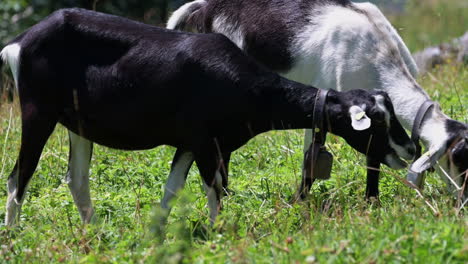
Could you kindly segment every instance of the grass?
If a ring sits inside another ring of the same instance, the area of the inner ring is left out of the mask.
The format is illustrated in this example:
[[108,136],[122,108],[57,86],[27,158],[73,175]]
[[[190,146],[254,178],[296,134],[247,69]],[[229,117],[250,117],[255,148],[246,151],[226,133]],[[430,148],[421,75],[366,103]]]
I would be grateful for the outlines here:
[[[185,190],[181,194],[169,219],[166,239],[162,240],[158,233],[158,218],[160,211],[155,208],[161,198],[174,150],[168,147],[161,147],[147,151],[126,152],[95,146],[91,170],[91,190],[97,218],[93,225],[82,226],[77,211],[64,181],[68,157],[68,142],[65,129],[59,126],[49,140],[30,185],[19,228],[10,231],[0,223],[0,263],[54,263],[61,262],[84,263],[353,263],[468,263],[468,219],[465,211],[456,211],[452,197],[445,192],[445,186],[438,177],[429,174],[424,194],[426,199],[439,213],[434,213],[421,198],[396,178],[405,176],[405,172],[385,169],[381,181],[381,205],[369,204],[363,199],[365,190],[365,159],[337,138],[329,135],[327,145],[335,155],[332,179],[314,184],[309,201],[290,205],[289,201],[299,183],[299,170],[302,159],[302,131],[272,132],[257,137],[232,155],[230,186],[235,194],[223,199],[224,208],[214,229],[209,228],[206,203],[196,168],[191,170]],[[418,80],[433,99],[438,101],[450,117],[466,122],[468,117],[468,68],[448,63]],[[4,183],[13,167],[20,143],[20,122],[17,104],[2,103],[0,107],[0,174]],[[6,187],[0,184],[0,205],[6,202]],[[0,209],[0,220],[5,218],[5,210]]]
[[424,47],[438,45],[444,42],[451,42],[454,38],[462,36],[468,29],[468,5],[466,1],[460,0],[409,0],[407,4],[407,12],[401,15],[395,17],[391,17],[392,23],[399,32],[409,49],[413,52]]

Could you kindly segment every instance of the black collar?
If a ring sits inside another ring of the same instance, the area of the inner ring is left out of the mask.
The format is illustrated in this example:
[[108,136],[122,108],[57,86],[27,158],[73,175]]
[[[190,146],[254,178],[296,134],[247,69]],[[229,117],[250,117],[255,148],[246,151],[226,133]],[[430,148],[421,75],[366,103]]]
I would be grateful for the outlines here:
[[411,139],[415,145],[416,147],[416,151],[414,160],[416,161],[419,157],[421,157],[422,148],[419,142],[421,129],[422,122],[427,113],[431,108],[435,106],[435,102],[429,99],[428,99],[421,105],[417,113],[416,117],[414,121],[411,135]]
[[317,91],[317,95],[316,95],[314,108],[313,115],[314,128],[313,131],[313,142],[322,145],[325,143],[327,131],[324,126],[324,122],[325,110],[326,101],[329,90],[325,90],[319,89]]

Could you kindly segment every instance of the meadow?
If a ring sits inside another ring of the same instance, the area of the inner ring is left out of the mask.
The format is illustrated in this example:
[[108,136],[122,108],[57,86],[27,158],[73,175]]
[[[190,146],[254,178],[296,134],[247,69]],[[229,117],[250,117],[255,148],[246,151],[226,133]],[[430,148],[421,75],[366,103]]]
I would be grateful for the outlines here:
[[[160,229],[158,218],[162,215],[158,207],[175,149],[166,146],[147,151],[126,152],[95,145],[91,168],[91,193],[96,212],[95,223],[83,226],[65,181],[68,157],[68,137],[65,129],[59,124],[45,147],[35,174],[31,182],[21,216],[20,226],[12,230],[0,223],[0,263],[269,263],[468,263],[468,219],[466,208],[460,210],[455,207],[456,200],[446,191],[445,184],[434,173],[427,175],[427,183],[421,197],[400,180],[405,177],[405,170],[394,171],[384,167],[381,174],[380,189],[380,203],[368,203],[365,199],[365,157],[356,152],[335,136],[328,135],[327,147],[335,155],[331,180],[315,182],[307,201],[294,203],[289,202],[300,182],[303,142],[303,131],[271,132],[258,136],[233,154],[230,167],[230,188],[233,194],[223,199],[223,209],[215,226],[211,228],[208,221],[208,210],[198,171],[195,166],[191,169],[184,192],[180,193],[165,230]],[[413,16],[392,17],[392,20],[412,51],[459,36],[468,30],[468,7],[460,1],[449,0],[443,6],[440,1],[432,1],[424,7],[410,6]],[[468,66],[450,62],[419,78],[419,83],[450,117],[464,122],[468,122]],[[20,145],[21,123],[17,99],[12,103],[0,102],[0,198],[0,220],[5,218],[6,180],[14,165]]]

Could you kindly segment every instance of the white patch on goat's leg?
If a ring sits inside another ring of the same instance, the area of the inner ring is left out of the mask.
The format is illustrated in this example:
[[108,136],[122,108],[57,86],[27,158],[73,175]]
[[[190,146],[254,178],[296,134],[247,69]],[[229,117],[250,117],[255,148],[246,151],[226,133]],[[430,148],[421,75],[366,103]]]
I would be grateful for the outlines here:
[[222,176],[220,172],[218,171],[217,170],[214,179],[215,182],[211,188],[205,181],[204,186],[203,184],[208,200],[208,205],[210,212],[210,221],[211,225],[214,225],[216,219],[221,207],[220,198],[222,187]]
[[[8,180],[7,185],[8,194],[6,208],[6,212],[5,225],[8,226],[12,226],[16,224],[20,214],[23,199],[18,200],[16,196],[17,195],[18,175],[18,168],[15,168],[15,170]],[[26,188],[24,193],[25,195],[26,193]]]
[[385,97],[381,95],[375,95],[374,97],[376,101],[376,107],[380,109],[384,114],[385,116],[385,120],[387,127],[390,127],[390,114],[388,110],[385,105]]
[[185,184],[187,174],[194,160],[194,156],[192,152],[184,152],[180,157],[173,161],[174,163],[172,166],[165,188],[164,196],[161,202],[161,207],[170,211],[171,207],[169,202],[176,196],[177,192],[183,188]]
[[66,180],[76,205],[79,211],[81,218],[84,223],[90,223],[94,212],[91,200],[89,186],[89,177],[90,161],[92,153],[92,142],[70,131],[69,130],[70,148],[69,166]]

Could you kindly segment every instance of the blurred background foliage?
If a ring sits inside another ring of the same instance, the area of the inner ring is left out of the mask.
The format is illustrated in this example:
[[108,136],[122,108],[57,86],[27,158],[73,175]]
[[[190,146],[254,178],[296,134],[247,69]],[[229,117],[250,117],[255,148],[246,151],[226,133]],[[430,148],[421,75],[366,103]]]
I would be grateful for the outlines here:
[[189,1],[183,0],[60,0],[0,0],[0,45],[3,46],[15,36],[37,22],[57,9],[68,7],[79,7],[122,16],[141,21],[146,23],[158,25],[163,25],[167,19],[170,11]]
[[458,38],[468,31],[468,0],[410,0],[405,3],[403,12],[385,12],[387,16],[393,25],[398,31],[402,37],[405,43],[409,48],[413,52],[417,51],[429,46],[438,45],[447,42],[451,42],[454,38]]

